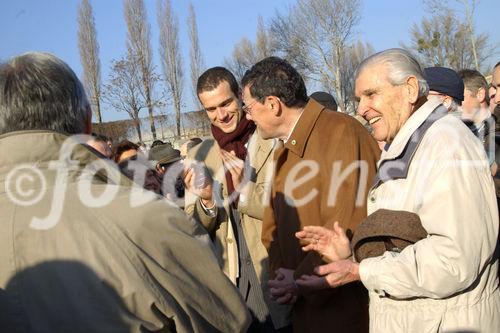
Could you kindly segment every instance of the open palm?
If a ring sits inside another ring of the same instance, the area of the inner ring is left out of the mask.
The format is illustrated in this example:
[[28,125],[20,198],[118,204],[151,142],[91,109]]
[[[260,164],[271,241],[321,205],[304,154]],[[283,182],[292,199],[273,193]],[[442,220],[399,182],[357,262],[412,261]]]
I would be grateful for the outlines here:
[[303,251],[314,251],[321,255],[325,261],[331,262],[345,259],[351,256],[352,253],[349,240],[343,228],[340,227],[338,222],[334,222],[333,230],[319,226],[305,226],[302,231],[296,232],[296,237],[305,244],[302,248]]

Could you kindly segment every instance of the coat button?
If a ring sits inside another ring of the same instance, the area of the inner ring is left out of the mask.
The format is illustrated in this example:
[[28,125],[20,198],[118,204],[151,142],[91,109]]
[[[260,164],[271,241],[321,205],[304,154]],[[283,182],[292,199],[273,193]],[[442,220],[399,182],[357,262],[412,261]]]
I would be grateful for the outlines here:
[[228,238],[227,241],[228,244],[232,244],[233,240],[234,239]]
[[376,200],[375,196],[373,195],[371,195],[370,198],[370,202],[374,203]]
[[296,145],[296,143],[297,143],[295,139],[294,138],[291,142],[292,145]]

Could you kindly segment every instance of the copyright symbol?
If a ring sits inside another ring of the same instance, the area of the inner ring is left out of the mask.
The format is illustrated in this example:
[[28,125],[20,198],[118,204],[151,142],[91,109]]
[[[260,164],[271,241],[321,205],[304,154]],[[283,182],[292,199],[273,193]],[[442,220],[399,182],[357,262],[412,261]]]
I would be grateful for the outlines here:
[[5,182],[5,189],[7,194],[11,201],[20,206],[29,206],[38,203],[42,198],[46,189],[46,182],[45,178],[39,169],[29,164],[21,164],[10,171],[7,176]]

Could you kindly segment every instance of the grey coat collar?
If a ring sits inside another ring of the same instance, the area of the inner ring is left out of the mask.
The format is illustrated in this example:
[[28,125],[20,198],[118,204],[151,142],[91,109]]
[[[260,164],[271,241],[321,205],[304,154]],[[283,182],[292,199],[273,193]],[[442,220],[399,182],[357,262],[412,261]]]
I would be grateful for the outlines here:
[[[415,119],[414,117],[415,123],[411,125],[419,125],[409,136],[404,145],[399,142],[399,147],[395,147],[399,154],[388,158],[383,157],[379,165],[377,174],[375,178],[373,188],[376,188],[383,183],[390,180],[400,179],[404,179],[407,177],[409,168],[414,155],[427,130],[438,120],[447,114],[447,110],[442,104],[438,104],[422,121],[422,115],[413,115],[417,117]],[[391,156],[391,147],[389,146],[387,155]],[[432,106],[426,103],[421,108]],[[428,113],[424,108],[423,113]]]

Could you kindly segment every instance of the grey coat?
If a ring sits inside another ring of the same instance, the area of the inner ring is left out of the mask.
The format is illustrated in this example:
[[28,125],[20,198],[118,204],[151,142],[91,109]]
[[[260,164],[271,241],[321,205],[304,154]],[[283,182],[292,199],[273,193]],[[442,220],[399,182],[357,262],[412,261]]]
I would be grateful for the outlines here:
[[[102,170],[106,164],[82,145],[76,145],[71,152],[72,165],[59,163],[58,170],[54,170],[54,161],[59,160],[60,148],[68,137],[52,132],[30,131],[9,134],[0,137],[0,279],[0,331],[5,332],[103,332],[142,332],[146,331],[179,332],[245,332],[249,323],[249,314],[238,292],[220,269],[204,229],[186,217],[184,213],[163,199],[141,189],[119,174],[114,166]],[[15,194],[35,194],[42,189],[39,201],[26,205]],[[21,176],[27,167],[39,170],[30,177]],[[90,193],[95,197],[103,196],[98,200],[89,200]],[[101,170],[93,174],[90,167]],[[39,223],[48,216],[45,225]]]

